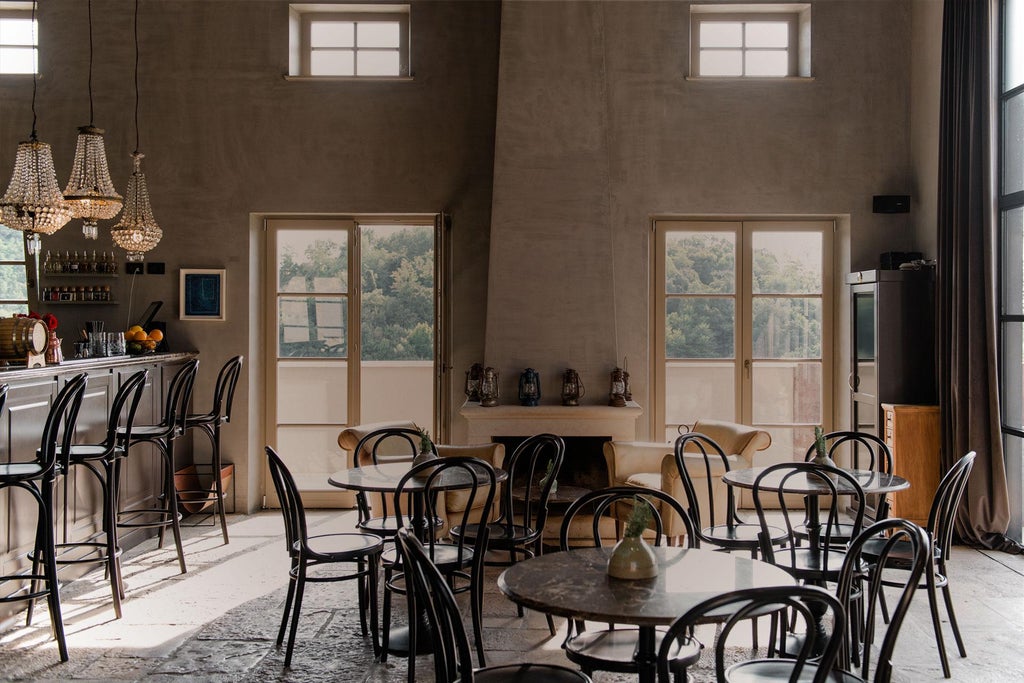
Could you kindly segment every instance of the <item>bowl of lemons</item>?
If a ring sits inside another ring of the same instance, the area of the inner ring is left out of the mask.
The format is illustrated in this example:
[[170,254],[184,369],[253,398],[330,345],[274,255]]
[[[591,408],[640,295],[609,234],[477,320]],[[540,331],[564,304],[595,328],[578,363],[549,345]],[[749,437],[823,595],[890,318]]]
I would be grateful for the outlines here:
[[147,353],[153,353],[158,345],[163,339],[163,332],[158,329],[154,329],[147,332],[139,325],[135,325],[128,329],[125,333],[126,350],[129,355],[141,355]]

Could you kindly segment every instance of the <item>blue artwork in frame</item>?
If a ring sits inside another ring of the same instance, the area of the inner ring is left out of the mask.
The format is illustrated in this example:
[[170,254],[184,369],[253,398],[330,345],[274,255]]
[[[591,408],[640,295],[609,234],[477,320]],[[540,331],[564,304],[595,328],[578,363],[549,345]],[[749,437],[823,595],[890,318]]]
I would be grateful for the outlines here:
[[226,319],[225,308],[225,269],[180,269],[180,320],[197,320],[222,321]]

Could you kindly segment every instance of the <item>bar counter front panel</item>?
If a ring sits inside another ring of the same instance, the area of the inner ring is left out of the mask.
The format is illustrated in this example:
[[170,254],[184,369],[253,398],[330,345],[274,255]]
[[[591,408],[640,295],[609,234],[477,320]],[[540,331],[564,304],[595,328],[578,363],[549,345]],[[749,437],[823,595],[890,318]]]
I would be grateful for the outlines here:
[[[67,380],[81,372],[88,372],[89,379],[78,420],[76,443],[99,443],[104,439],[111,403],[121,383],[140,369],[149,369],[149,375],[135,420],[135,424],[151,424],[160,421],[167,385],[183,364],[198,355],[194,353],[164,353],[66,361],[41,368],[0,369],[0,384],[7,383],[10,387],[6,407],[0,418],[0,458],[4,462],[30,461],[40,444],[41,435],[51,403]],[[55,494],[56,541],[85,539],[98,533],[101,526],[101,492],[94,476],[82,467],[75,467],[67,478],[58,478]],[[29,493],[13,488],[0,489],[0,532],[3,536],[0,548],[0,575],[19,573],[31,567],[27,556],[34,542],[38,507]],[[124,464],[121,481],[121,507],[152,507],[161,488],[159,457],[153,446],[135,446]],[[151,530],[123,529],[119,536],[121,548],[126,548],[141,542]],[[100,565],[66,565],[61,568],[62,582],[95,568]],[[190,457],[190,440],[186,437],[175,443],[175,461],[187,462]],[[18,609],[24,609],[26,603],[13,603],[0,607],[0,622]],[[5,596],[13,593],[17,587],[12,581],[0,588]]]

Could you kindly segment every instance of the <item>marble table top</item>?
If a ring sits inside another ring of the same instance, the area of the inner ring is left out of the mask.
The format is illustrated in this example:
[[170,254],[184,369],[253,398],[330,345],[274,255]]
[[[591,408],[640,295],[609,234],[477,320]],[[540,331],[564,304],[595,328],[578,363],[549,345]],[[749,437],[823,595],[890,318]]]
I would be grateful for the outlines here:
[[[410,470],[411,462],[400,462],[350,468],[333,473],[328,480],[329,484],[339,488],[358,491],[391,492],[395,491],[400,480]],[[464,468],[450,468],[443,471],[432,484],[432,488],[436,490],[459,489],[468,487],[471,483],[469,475]],[[428,479],[419,477],[408,480],[405,490],[412,492],[423,489]],[[508,473],[501,469],[495,469],[495,476],[497,483],[507,479]],[[486,483],[482,474],[477,477],[478,483]]]
[[653,548],[659,564],[659,575],[653,579],[627,580],[608,577],[606,569],[612,547],[580,548],[546,554],[518,562],[504,571],[498,578],[498,588],[511,600],[526,607],[560,616],[643,626],[670,624],[691,607],[712,596],[744,588],[795,584],[793,577],[784,570],[764,562],[746,557],[708,550],[661,546]]
[[[911,482],[897,475],[884,473],[872,470],[849,470],[844,468],[860,485],[866,494],[886,493],[909,488]],[[813,477],[809,478],[803,473],[796,473],[789,477],[785,484],[785,491],[789,493],[811,495],[825,495],[830,493],[828,486]],[[732,486],[753,490],[755,480],[767,468],[758,467],[745,469],[731,470],[723,475],[722,480]],[[761,484],[762,489],[777,491],[785,472],[779,471],[766,478]],[[839,479],[837,483],[837,491],[840,495],[852,493],[852,489],[845,480]]]

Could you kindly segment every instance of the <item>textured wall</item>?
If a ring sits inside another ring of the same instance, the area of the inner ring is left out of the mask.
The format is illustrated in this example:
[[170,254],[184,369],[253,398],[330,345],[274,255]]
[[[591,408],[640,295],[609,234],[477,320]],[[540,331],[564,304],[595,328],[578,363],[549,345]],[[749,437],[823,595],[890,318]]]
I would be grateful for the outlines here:
[[[142,63],[141,144],[155,215],[164,230],[164,240],[146,259],[165,262],[167,275],[141,275],[135,286],[132,310],[136,316],[152,298],[166,302],[159,318],[168,322],[168,339],[175,350],[199,348],[202,357],[196,407],[208,406],[217,369],[231,354],[246,353],[250,375],[242,381],[234,423],[226,429],[227,458],[240,464],[239,507],[259,505],[263,398],[258,373],[264,358],[254,356],[262,330],[253,314],[261,291],[251,285],[263,240],[251,238],[251,216],[263,213],[427,213],[447,209],[453,214],[455,368],[465,367],[481,357],[488,240],[498,39],[499,6],[491,2],[412,2],[411,83],[287,82],[283,77],[288,65],[288,2],[265,0],[143,0],[140,19]],[[62,188],[72,160],[76,129],[88,120],[86,3],[82,0],[49,0],[39,3],[41,59],[38,102],[40,139],[52,144]],[[125,191],[134,141],[132,129],[132,0],[94,0],[96,124],[107,129],[108,156],[116,186]],[[182,267],[226,267],[228,322],[178,322],[178,271]],[[30,77],[0,77],[0,173],[5,187],[17,142],[30,133]],[[77,321],[100,317],[117,329],[128,319],[129,278],[120,277],[116,285],[121,307],[52,307],[69,335],[80,326]],[[76,221],[47,241],[47,246],[73,250],[87,246]],[[98,248],[112,248],[106,225]]]
[[486,361],[503,372],[505,401],[515,401],[515,378],[527,364],[540,370],[547,395],[556,400],[559,373],[568,364],[580,370],[593,402],[607,396],[608,370],[628,355],[634,395],[645,406],[653,399],[648,394],[648,252],[652,216],[779,215],[836,216],[842,229],[835,272],[838,283],[846,270],[876,267],[879,252],[914,246],[908,217],[872,214],[872,194],[907,192],[911,181],[909,148],[910,10],[905,1],[813,2],[812,73],[811,81],[739,82],[687,80],[688,2],[527,2],[515,0],[503,4]]

